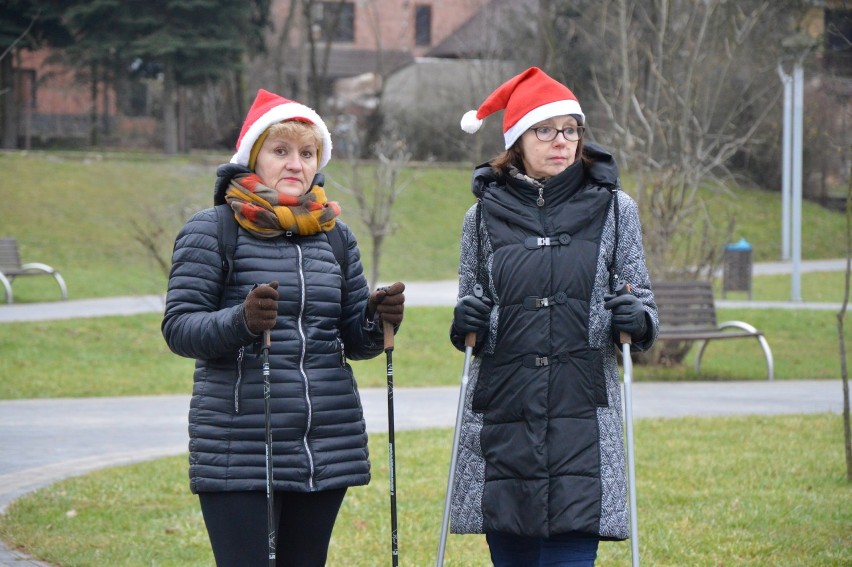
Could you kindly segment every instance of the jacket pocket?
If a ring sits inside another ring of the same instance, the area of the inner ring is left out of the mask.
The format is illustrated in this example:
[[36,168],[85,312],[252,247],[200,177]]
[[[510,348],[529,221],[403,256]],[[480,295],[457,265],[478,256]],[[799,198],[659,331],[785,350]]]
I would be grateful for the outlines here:
[[494,361],[491,355],[482,356],[482,360],[476,382],[471,402],[471,407],[472,411],[479,413],[485,412],[493,395],[491,390]]

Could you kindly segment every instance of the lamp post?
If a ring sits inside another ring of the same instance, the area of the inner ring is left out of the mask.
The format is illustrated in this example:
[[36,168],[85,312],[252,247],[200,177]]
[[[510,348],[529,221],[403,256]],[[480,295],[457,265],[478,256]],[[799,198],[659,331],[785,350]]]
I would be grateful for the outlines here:
[[803,122],[804,102],[804,78],[803,61],[815,44],[815,40],[807,34],[799,33],[787,37],[782,43],[785,52],[793,61],[792,76],[785,74],[781,63],[777,69],[784,86],[783,172],[782,201],[782,260],[791,259],[791,302],[802,302],[801,289],[802,184]]

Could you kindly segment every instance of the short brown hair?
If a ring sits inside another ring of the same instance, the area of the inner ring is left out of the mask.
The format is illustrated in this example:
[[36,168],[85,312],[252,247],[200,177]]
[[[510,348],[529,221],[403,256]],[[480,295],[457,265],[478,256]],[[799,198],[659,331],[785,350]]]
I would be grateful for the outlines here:
[[[509,149],[501,153],[489,162],[489,165],[500,174],[507,174],[510,166],[515,166],[519,171],[524,171],[523,159],[523,155],[520,148],[520,137]],[[583,157],[584,139],[582,136],[578,142],[575,159],[579,158],[585,160],[587,159]]]

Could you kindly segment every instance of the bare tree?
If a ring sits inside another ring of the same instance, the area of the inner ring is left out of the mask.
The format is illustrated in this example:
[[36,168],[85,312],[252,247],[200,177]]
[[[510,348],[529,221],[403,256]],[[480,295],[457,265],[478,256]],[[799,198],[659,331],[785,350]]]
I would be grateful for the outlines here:
[[[589,4],[582,17],[588,25],[577,26],[586,36],[584,40],[606,54],[591,71],[603,128],[593,130],[594,137],[614,149],[623,168],[634,176],[640,210],[654,221],[645,223],[646,250],[652,275],[659,278],[695,277],[697,265],[704,277],[710,277],[719,261],[723,240],[729,238],[734,218],[720,222],[708,218],[699,192],[703,187],[724,194],[730,159],[757,137],[764,119],[776,108],[779,90],[773,74],[780,48],[779,28],[788,24],[782,17],[790,3],[754,0],[733,3],[722,0],[611,0]],[[698,226],[704,238],[684,248],[674,236],[694,234]],[[778,37],[778,46],[766,40]]]
[[304,37],[307,48],[308,68],[307,85],[308,101],[309,105],[322,115],[324,110],[324,103],[323,96],[328,76],[332,44],[335,39],[344,14],[345,0],[339,0],[335,3],[312,0],[302,0],[302,7],[305,26],[305,32]]
[[[391,125],[373,148],[377,161],[373,167],[351,154],[348,160],[348,171],[341,180],[330,180],[334,185],[355,198],[359,216],[369,232],[372,246],[369,282],[372,288],[379,282],[380,266],[385,239],[397,228],[391,223],[392,209],[397,198],[413,180],[412,176],[404,179],[403,173],[410,161],[411,156],[406,143],[399,130]],[[365,171],[372,168],[372,176],[365,176]]]
[[852,482],[852,427],[850,427],[850,408],[849,385],[844,327],[845,317],[850,295],[850,276],[852,276],[852,166],[851,166],[846,198],[846,214],[847,260],[845,276],[844,298],[840,310],[837,314],[838,326],[838,336],[843,398],[844,441],[847,470],[847,481]]

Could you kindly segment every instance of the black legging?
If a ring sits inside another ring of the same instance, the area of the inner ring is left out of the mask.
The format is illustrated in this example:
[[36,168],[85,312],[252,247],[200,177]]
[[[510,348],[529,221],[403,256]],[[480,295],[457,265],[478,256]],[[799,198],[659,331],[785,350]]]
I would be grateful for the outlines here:
[[[263,567],[268,565],[267,514],[266,492],[246,492],[198,493],[200,505],[211,543],[217,567]],[[320,567],[325,565],[332,530],[346,491],[344,488],[312,493],[274,492],[274,500],[278,529],[276,551],[276,567]]]

